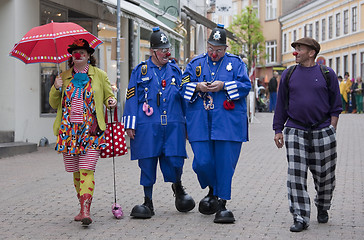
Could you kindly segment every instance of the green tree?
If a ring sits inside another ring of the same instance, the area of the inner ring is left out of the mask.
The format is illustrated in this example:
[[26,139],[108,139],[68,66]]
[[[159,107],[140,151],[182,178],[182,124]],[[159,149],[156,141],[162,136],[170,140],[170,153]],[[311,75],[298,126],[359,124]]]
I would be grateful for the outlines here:
[[264,52],[265,48],[264,40],[265,41],[261,28],[261,25],[257,16],[257,11],[252,8],[252,6],[248,6],[244,9],[243,9],[240,15],[234,15],[232,24],[227,28],[232,32],[245,44],[243,45],[238,43],[231,40],[229,41],[231,48],[231,52],[237,55],[244,54],[248,60],[248,69],[250,69],[252,65],[254,58],[263,57],[265,56]]

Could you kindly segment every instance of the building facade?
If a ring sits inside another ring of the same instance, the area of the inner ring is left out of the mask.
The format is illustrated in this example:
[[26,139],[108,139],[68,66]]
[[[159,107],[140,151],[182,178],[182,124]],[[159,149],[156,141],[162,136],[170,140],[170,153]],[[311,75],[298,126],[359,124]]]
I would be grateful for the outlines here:
[[292,53],[294,49],[290,46],[291,42],[303,37],[311,37],[317,40],[321,46],[321,51],[318,56],[317,61],[330,67],[335,71],[337,75],[344,75],[345,72],[349,72],[350,77],[354,78],[358,76],[364,77],[364,19],[362,16],[364,9],[364,1],[360,0],[348,0],[344,1],[338,0],[317,0],[311,2],[292,12],[284,16],[280,20],[282,27],[282,64],[288,66],[295,63]]
[[[40,139],[46,137],[52,144],[56,139],[52,132],[55,112],[48,104],[48,96],[49,90],[57,73],[56,65],[47,63],[26,65],[18,59],[9,57],[9,53],[13,47],[28,31],[34,27],[49,23],[52,19],[55,22],[74,22],[80,25],[105,42],[97,48],[94,55],[97,59],[97,66],[107,72],[111,83],[116,85],[116,60],[112,58],[113,52],[112,41],[116,38],[117,16],[116,10],[117,0],[1,0],[0,5],[0,19],[3,23],[0,28],[3,33],[0,49],[0,68],[3,75],[1,80],[0,99],[2,103],[0,107],[0,131],[13,132],[15,142],[24,142],[39,143]],[[183,36],[173,30],[173,17],[172,22],[168,20],[169,15],[161,16],[152,15],[144,9],[151,9],[152,1],[147,6],[146,1],[121,0],[120,20],[121,24],[121,45],[120,81],[118,95],[120,99],[120,108],[122,108],[131,70],[141,61],[148,57],[142,47],[149,48],[148,42],[152,27],[159,26],[169,37],[173,45],[173,51],[179,52],[179,47],[183,40]],[[163,1],[167,4],[173,3],[178,8],[179,1]],[[68,67],[63,63],[58,66],[63,71]],[[162,5],[155,4],[157,9],[159,5],[163,9]]]

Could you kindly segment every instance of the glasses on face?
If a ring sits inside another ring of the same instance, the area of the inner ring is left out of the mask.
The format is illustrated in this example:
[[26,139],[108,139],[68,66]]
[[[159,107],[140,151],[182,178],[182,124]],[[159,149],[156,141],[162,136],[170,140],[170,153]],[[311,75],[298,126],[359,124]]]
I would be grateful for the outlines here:
[[217,49],[213,49],[212,47],[208,47],[208,51],[211,52],[217,51],[216,52],[217,54],[221,53],[226,49],[221,48]]
[[158,49],[153,51],[158,51],[164,54],[168,52],[169,52],[169,48],[161,48],[163,49]]

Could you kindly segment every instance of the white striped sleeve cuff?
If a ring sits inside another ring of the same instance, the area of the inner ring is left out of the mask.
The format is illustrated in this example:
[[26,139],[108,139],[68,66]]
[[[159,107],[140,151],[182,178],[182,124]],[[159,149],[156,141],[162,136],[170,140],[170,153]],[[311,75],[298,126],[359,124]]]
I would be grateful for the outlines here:
[[135,129],[136,120],[136,116],[132,116],[128,115],[129,116],[124,116],[123,118],[123,122],[125,129]]
[[186,87],[184,97],[186,100],[190,101],[195,91],[197,84],[196,82],[190,82],[186,84]]
[[228,81],[230,82],[225,82],[225,89],[227,92],[230,99],[233,100],[239,99],[240,96],[238,90],[237,85],[235,81]]

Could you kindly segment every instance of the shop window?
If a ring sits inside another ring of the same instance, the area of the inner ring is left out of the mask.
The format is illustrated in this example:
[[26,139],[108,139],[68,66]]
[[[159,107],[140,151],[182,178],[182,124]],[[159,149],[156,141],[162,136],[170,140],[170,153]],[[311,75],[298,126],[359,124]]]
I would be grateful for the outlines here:
[[[40,96],[41,114],[55,113],[56,111],[50,107],[49,102],[49,92],[54,82],[58,69],[61,71],[65,71],[67,67],[66,62],[62,62],[64,63],[59,64],[57,69],[57,64],[49,63],[40,63],[40,91],[41,89]],[[54,22],[67,22],[67,10],[59,8],[42,3],[40,6],[40,17],[41,21],[40,24],[42,25],[50,23],[53,19]]]

